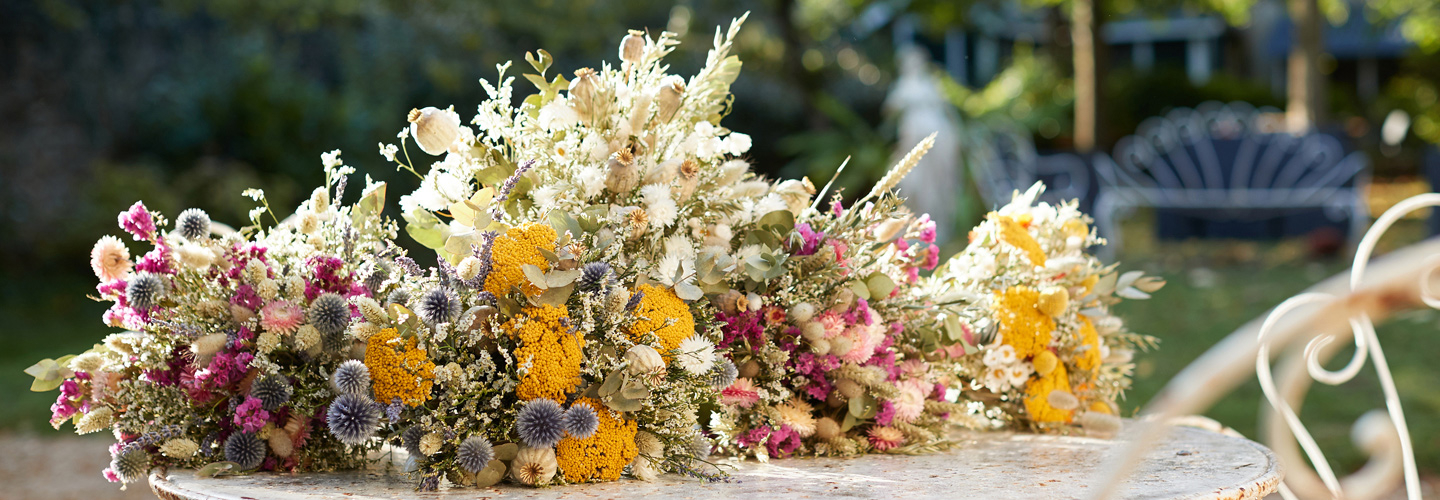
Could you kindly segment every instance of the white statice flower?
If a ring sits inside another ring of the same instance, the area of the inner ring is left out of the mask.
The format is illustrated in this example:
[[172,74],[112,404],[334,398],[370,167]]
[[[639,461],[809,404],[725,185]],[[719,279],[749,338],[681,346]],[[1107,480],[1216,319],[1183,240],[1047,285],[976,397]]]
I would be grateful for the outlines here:
[[738,262],[743,262],[747,259],[760,255],[763,250],[759,245],[753,244],[745,245],[736,250],[733,258]]
[[[682,282],[692,282],[694,278],[694,268],[695,262],[694,258],[671,253],[664,256],[657,262],[651,273],[652,277],[666,286],[672,286]],[[677,274],[682,278],[678,281],[674,280]]]
[[715,357],[714,344],[698,334],[689,337],[682,341],[678,347],[678,352],[674,359],[679,364],[681,368],[694,375],[703,375],[707,373],[713,368]]
[[388,161],[393,162],[395,161],[395,157],[400,148],[392,144],[378,143],[379,153]]
[[340,166],[344,163],[339,158],[341,151],[337,149],[326,153],[322,153],[321,157],[323,166],[327,169],[335,168]]
[[785,198],[775,193],[771,193],[766,195],[757,202],[753,210],[753,213],[757,220],[762,217],[773,212],[783,210],[788,210],[789,206],[786,202]]
[[444,171],[434,176],[433,181],[436,191],[448,204],[466,199],[469,194],[469,185],[455,174],[448,171]]
[[604,192],[606,173],[602,168],[597,165],[582,166],[576,175],[576,180],[580,188],[583,199],[590,200]]
[[571,191],[570,186],[561,184],[547,184],[531,191],[530,195],[534,201],[536,208],[543,212],[547,212],[554,209],[559,208],[558,200],[560,196]]
[[553,131],[571,127],[579,123],[580,117],[574,107],[570,106],[567,98],[563,95],[559,95],[541,108],[538,117],[538,123],[544,130]]
[[744,133],[732,132],[724,140],[723,149],[729,154],[733,156],[739,156],[744,154],[749,151],[752,145],[752,141],[750,136]]
[[601,135],[594,133],[586,135],[580,144],[579,148],[588,153],[591,162],[602,162],[608,159],[610,152],[610,147],[608,142]]
[[403,128],[396,134],[396,138],[402,141],[408,139],[410,134],[410,130],[408,126]]
[[641,188],[641,195],[646,204],[645,208],[652,225],[657,225],[661,227],[671,227],[676,221],[679,214],[679,208],[673,200],[668,186],[660,184],[650,184]]

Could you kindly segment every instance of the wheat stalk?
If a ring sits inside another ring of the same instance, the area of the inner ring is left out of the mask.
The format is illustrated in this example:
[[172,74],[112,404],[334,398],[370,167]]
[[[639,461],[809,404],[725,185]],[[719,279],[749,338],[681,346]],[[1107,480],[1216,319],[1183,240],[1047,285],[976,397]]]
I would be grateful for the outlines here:
[[894,166],[882,178],[867,195],[856,203],[857,206],[870,199],[892,190],[916,165],[920,160],[934,145],[937,133],[932,133],[921,141]]

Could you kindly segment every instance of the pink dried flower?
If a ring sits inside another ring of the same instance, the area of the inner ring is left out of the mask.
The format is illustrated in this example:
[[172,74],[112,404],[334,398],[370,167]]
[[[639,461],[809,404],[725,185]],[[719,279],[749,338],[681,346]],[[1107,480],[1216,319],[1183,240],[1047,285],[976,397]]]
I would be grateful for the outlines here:
[[288,334],[294,332],[304,321],[305,317],[304,312],[299,306],[283,300],[277,300],[266,305],[260,310],[261,320],[260,324],[264,330],[280,334]]
[[747,378],[740,378],[721,391],[721,400],[723,404],[734,406],[741,408],[748,408],[759,402],[759,397],[758,390],[754,387],[752,382]]
[[900,431],[892,427],[884,426],[871,427],[868,434],[870,442],[875,449],[879,451],[885,451],[896,448],[905,442],[904,434]]
[[247,396],[244,402],[236,408],[236,412],[233,420],[236,425],[244,429],[245,432],[258,432],[265,424],[270,416],[268,412],[262,408],[263,404],[261,400],[252,396]]
[[119,213],[118,222],[121,228],[133,235],[136,240],[153,240],[156,233],[156,228],[153,217],[143,204],[143,202],[138,201],[126,211]]
[[92,247],[90,264],[93,272],[102,282],[106,282],[123,279],[129,273],[133,267],[128,250],[120,239],[110,236],[104,236]]

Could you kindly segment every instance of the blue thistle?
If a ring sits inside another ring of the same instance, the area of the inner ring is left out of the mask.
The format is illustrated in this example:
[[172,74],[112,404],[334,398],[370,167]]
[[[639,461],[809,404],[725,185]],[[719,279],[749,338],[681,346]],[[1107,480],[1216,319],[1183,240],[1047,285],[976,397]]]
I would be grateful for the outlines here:
[[405,448],[411,457],[417,460],[423,460],[426,456],[420,451],[420,441],[424,434],[424,429],[418,425],[407,428],[401,435],[402,448]]
[[557,402],[546,398],[537,398],[526,403],[517,416],[516,427],[522,441],[528,446],[538,448],[547,448],[552,447],[560,441],[566,429],[564,419],[565,413]]
[[207,213],[200,209],[196,208],[191,208],[180,213],[176,220],[176,227],[181,236],[189,240],[196,240],[209,235],[211,228],[211,220]]
[[432,325],[451,322],[461,313],[461,303],[453,292],[443,287],[436,287],[426,292],[419,301],[416,312],[423,320]]
[[582,267],[582,274],[578,281],[578,289],[582,291],[596,291],[601,289],[607,282],[607,278],[611,270],[610,266],[604,262],[592,262]]
[[136,309],[149,309],[156,306],[160,298],[165,292],[166,284],[163,278],[158,275],[147,272],[138,273],[126,286],[126,298],[129,306]]
[[115,456],[110,464],[110,468],[116,473],[122,483],[130,483],[143,480],[150,469],[150,455],[139,447],[126,447]]
[[255,433],[243,432],[238,432],[231,435],[226,441],[224,447],[225,457],[227,461],[235,462],[243,470],[255,469],[261,465],[268,451],[267,445]]
[[346,393],[339,396],[331,404],[327,412],[327,424],[331,434],[347,445],[358,445],[363,443],[373,435],[379,422],[380,412],[369,398],[363,395]]
[[261,378],[252,385],[251,394],[262,402],[262,408],[268,412],[276,411],[282,405],[290,400],[293,390],[288,380],[282,376],[277,374]]
[[697,431],[695,435],[693,436],[689,447],[692,454],[696,459],[705,460],[710,456],[712,448],[712,442],[701,432]]
[[409,292],[403,289],[396,289],[387,295],[385,299],[385,304],[392,304],[407,305],[411,298]]
[[493,447],[490,441],[483,436],[477,435],[465,439],[459,446],[457,452],[457,463],[468,472],[474,474],[482,470],[494,457]]
[[738,369],[731,360],[724,360],[716,364],[708,374],[711,387],[717,389],[722,389],[731,385],[738,378]]
[[564,423],[565,431],[570,434],[573,438],[582,440],[590,438],[598,430],[599,421],[598,416],[592,407],[587,404],[577,404],[570,407],[564,414]]
[[364,285],[373,293],[377,293],[383,284],[390,276],[392,272],[391,266],[383,260],[377,260],[374,267],[364,280]]
[[348,326],[351,319],[351,312],[347,301],[339,295],[333,292],[320,295],[313,301],[309,309],[307,317],[308,321],[315,326],[320,333],[327,336],[339,334],[343,334]]
[[404,405],[399,397],[394,397],[391,403],[385,407],[386,416],[393,422],[397,421],[401,418],[401,414],[404,408]]
[[644,295],[644,291],[637,291],[630,299],[627,303],[625,307],[625,312],[632,312],[640,304],[643,299]]

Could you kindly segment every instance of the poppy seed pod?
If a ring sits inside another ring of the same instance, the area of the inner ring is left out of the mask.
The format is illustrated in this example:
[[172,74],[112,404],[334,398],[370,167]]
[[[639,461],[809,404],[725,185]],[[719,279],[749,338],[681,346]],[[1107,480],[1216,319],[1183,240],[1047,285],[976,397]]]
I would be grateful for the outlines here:
[[678,171],[678,185],[675,191],[675,197],[678,202],[683,202],[688,201],[698,185],[699,177],[699,164],[693,159],[687,159],[680,164]]
[[635,188],[638,183],[640,175],[639,168],[632,153],[627,149],[623,149],[611,155],[608,165],[608,170],[605,182],[606,189],[614,193],[620,194],[627,193]]
[[619,55],[623,62],[634,64],[638,62],[642,58],[646,41],[644,36],[644,32],[639,30],[629,30],[627,35],[622,39],[619,50]]
[[457,114],[432,107],[428,107],[418,110],[412,110],[408,116],[411,134],[424,152],[433,155],[439,155],[446,152],[451,144],[453,144],[459,135],[460,120]]
[[587,121],[598,114],[594,112],[598,106],[599,88],[599,75],[593,68],[582,68],[575,71],[575,77],[571,82],[568,90],[570,99],[582,121]]
[[685,89],[685,84],[683,79],[678,77],[668,78],[668,83],[662,83],[660,88],[657,93],[656,100],[658,107],[657,119],[661,123],[669,122],[673,118],[680,107]]

